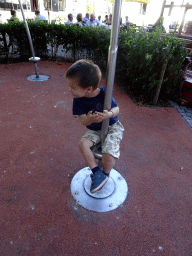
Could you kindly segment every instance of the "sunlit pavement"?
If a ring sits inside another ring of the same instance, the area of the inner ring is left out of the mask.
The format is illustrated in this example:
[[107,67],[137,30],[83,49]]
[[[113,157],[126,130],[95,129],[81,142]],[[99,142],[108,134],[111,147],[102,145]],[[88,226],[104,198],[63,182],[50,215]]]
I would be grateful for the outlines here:
[[[103,213],[94,212],[84,209],[73,199],[70,189],[71,181],[76,172],[85,167],[85,163],[78,148],[78,141],[86,130],[72,114],[72,99],[64,75],[70,63],[41,61],[38,64],[40,74],[50,76],[49,80],[42,82],[31,82],[27,80],[28,76],[33,75],[35,71],[32,63],[0,64],[0,71],[0,171],[1,175],[0,194],[1,223],[0,228],[0,254],[4,256],[23,255],[55,255],[59,256],[116,255],[124,256],[153,255],[178,255],[191,256],[192,246],[192,214],[192,133],[190,127],[174,107],[152,108],[136,106],[125,92],[116,85],[113,94],[120,107],[120,119],[125,128],[124,136],[121,146],[121,157],[116,163],[115,168],[126,179],[128,186],[128,195],[124,203],[115,210]],[[105,85],[104,77],[100,85]]]

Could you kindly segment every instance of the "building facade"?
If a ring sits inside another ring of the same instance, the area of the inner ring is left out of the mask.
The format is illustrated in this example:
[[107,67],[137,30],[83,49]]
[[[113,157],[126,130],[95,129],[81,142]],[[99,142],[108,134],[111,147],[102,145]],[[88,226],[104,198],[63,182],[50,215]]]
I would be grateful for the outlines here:
[[[22,3],[26,18],[27,19],[33,19],[35,16],[34,10],[39,9],[41,14],[45,16],[49,20],[61,19],[64,23],[67,19],[68,13],[72,13],[75,18],[78,13],[82,13],[84,17],[86,12],[93,13],[97,15],[101,15],[103,16],[112,12],[112,5],[110,1],[106,0],[22,0]],[[0,0],[0,10],[1,18],[0,22],[5,23],[10,17],[10,10],[12,9],[16,10],[17,16],[20,20],[23,20],[18,0]]]

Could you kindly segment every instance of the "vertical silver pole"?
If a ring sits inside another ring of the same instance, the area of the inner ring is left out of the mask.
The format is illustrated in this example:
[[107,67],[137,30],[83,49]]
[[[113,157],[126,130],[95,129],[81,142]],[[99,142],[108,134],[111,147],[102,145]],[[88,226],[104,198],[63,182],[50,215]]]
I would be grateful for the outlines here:
[[[116,63],[117,54],[118,46],[118,40],[120,24],[120,16],[121,10],[122,0],[115,0],[114,2],[113,15],[111,33],[110,43],[108,55],[107,72],[107,80],[105,96],[104,105],[104,109],[106,110],[110,110],[111,108],[111,104],[113,88],[115,75]],[[101,135],[101,144],[102,146],[108,130],[109,124],[109,119],[105,119],[102,124]]]
[[[21,2],[21,0],[19,0],[19,2],[23,18],[27,34],[29,41],[30,46],[33,58],[34,60],[35,58],[35,54],[33,46],[31,37],[27,22],[25,18],[24,12],[23,9]],[[38,63],[34,62],[35,66],[36,78],[39,78],[39,74],[37,64]]]
[[178,37],[182,36],[181,35],[184,24],[186,14],[188,10],[187,5],[186,3],[185,9],[181,23],[179,28]]

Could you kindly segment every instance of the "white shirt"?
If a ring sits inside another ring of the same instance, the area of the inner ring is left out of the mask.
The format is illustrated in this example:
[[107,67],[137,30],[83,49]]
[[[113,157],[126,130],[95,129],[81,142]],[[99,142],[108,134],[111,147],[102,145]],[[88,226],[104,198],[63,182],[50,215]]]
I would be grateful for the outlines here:
[[90,19],[86,17],[84,17],[83,21],[86,22]]
[[96,26],[100,24],[100,22],[96,19],[95,19],[91,22],[89,19],[86,23],[86,26]]
[[127,19],[125,22],[124,22],[125,27],[126,26],[130,23]]
[[83,26],[82,22],[77,22],[76,24],[82,27]]
[[44,16],[40,14],[38,14],[37,16],[36,14],[35,22],[36,24],[38,20],[46,20],[45,16]]
[[68,24],[74,23],[70,20],[69,20],[65,23]]

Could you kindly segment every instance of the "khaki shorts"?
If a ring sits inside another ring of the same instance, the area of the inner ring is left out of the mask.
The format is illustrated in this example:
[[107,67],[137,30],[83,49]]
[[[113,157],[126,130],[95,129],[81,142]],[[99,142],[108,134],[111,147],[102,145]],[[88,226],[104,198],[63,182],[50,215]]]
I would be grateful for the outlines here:
[[[118,121],[116,123],[110,126],[109,125],[109,129],[106,138],[102,147],[102,153],[107,153],[111,155],[116,158],[119,158],[120,154],[120,141],[122,140],[124,128],[122,124]],[[87,132],[82,138],[86,138],[90,140],[96,144],[100,143],[101,139],[101,131],[97,131],[89,130]]]

